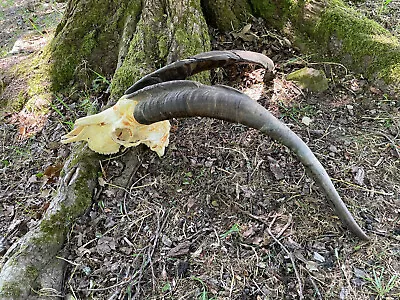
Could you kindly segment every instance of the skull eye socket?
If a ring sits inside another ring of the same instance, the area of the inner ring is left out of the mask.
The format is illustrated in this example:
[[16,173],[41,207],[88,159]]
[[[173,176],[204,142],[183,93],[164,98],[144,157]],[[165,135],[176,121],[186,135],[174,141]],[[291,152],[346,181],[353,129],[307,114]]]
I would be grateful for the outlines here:
[[127,141],[129,141],[132,137],[132,133],[130,129],[128,128],[116,128],[114,132],[115,136],[118,140]]

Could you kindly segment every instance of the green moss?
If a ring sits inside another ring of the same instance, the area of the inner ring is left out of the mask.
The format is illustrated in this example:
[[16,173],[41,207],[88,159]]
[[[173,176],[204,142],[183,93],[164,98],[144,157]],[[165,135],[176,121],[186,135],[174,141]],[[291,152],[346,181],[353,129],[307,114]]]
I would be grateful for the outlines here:
[[97,45],[96,36],[96,30],[92,30],[84,36],[80,49],[82,55],[85,56],[89,56],[90,54]]
[[26,94],[24,91],[20,91],[18,94],[17,98],[10,102],[10,107],[12,111],[16,111],[17,112],[21,111],[23,107],[27,101],[28,99]]
[[303,0],[295,1],[297,0],[250,0],[251,4],[253,8],[254,13],[258,16],[262,16],[268,23],[277,28],[282,29],[289,19],[293,19],[293,18],[298,12],[301,7],[303,7],[305,1]]
[[1,296],[14,299],[19,299],[22,293],[22,288],[17,285],[14,282],[10,283],[6,282],[2,284],[4,285],[0,291],[0,296]]
[[38,277],[39,273],[38,269],[35,267],[31,265],[27,266],[27,267],[25,271],[25,277],[30,280],[34,280]]
[[93,72],[89,72],[88,69],[92,69],[101,74],[110,75],[114,72],[117,60],[120,40],[123,30],[124,23],[127,15],[131,15],[135,16],[140,13],[141,4],[140,0],[129,1],[125,0],[114,1],[100,0],[93,5],[94,1],[77,2],[71,1],[69,9],[73,17],[73,23],[63,20],[58,28],[55,37],[47,49],[50,53],[51,67],[50,72],[52,80],[52,87],[53,91],[58,91],[70,84],[72,80],[80,84],[87,83],[91,81],[95,75]]
[[0,78],[0,95],[3,93],[6,88],[7,84]]
[[358,71],[362,72],[370,78],[381,78],[388,82],[400,83],[400,45],[399,40],[382,27],[376,22],[362,16],[352,9],[344,5],[342,1],[338,0],[334,0],[332,5],[328,7],[322,15],[319,22],[309,31],[316,40],[316,44],[328,50],[330,55],[340,61],[352,67]]
[[207,20],[207,24],[219,29],[220,31],[227,32],[240,29],[249,17],[250,15],[251,8],[247,0],[208,0],[206,1],[202,1],[203,9]]
[[[195,55],[195,54],[209,50],[210,45],[209,44],[209,38],[205,37],[205,32],[198,34],[189,35],[184,28],[179,28],[175,30],[175,35],[174,37],[178,45],[185,48],[180,52],[184,53],[183,58]],[[191,77],[190,79],[193,80],[198,81],[204,84],[209,84],[210,82],[209,72],[203,72],[198,74]]]
[[310,68],[306,67],[295,71],[287,75],[287,80],[297,81],[298,85],[300,86],[314,92],[320,92],[324,91],[328,89],[328,81],[323,71]]
[[333,61],[338,61],[355,70],[362,73],[371,79],[381,78],[387,82],[399,85],[400,81],[400,41],[377,23],[361,15],[344,4],[342,0],[326,0],[320,1],[298,0],[250,0],[255,14],[262,17],[273,26],[285,29],[284,26],[290,22],[293,26],[296,44],[307,51],[320,54],[326,58],[327,53]]
[[[164,14],[162,10],[154,11],[151,19],[147,18],[145,13],[137,25],[136,32],[131,40],[129,49],[125,59],[121,67],[117,70],[112,82],[111,94],[111,98],[115,100],[122,96],[125,90],[142,77],[165,65],[169,61],[174,61],[180,58],[185,58],[210,49],[210,45],[207,26],[201,14],[200,0],[192,0],[184,9],[183,13],[180,8],[174,5],[168,8],[168,13]],[[207,73],[196,76],[192,79],[201,81],[205,83],[209,82],[209,75]]]
[[160,54],[160,57],[164,57],[163,58],[167,57],[169,51],[168,46],[168,39],[164,34],[163,37],[162,35],[158,41],[158,50]]
[[[150,28],[142,23],[138,23],[137,32],[130,43],[130,47],[128,51],[128,54],[124,62],[121,66],[116,72],[112,81],[111,94],[113,98],[118,98],[122,96],[125,90],[135,82],[141,78],[145,74],[151,72],[152,66],[149,57],[150,53],[146,53],[142,48],[144,36],[148,37],[143,33],[151,34]],[[159,39],[154,39],[155,42]],[[153,38],[157,38],[154,35]]]
[[14,67],[11,71],[15,77],[18,77],[21,81],[26,82],[26,89],[22,90],[15,96],[10,98],[5,105],[6,109],[19,112],[25,106],[29,112],[32,112],[40,114],[44,114],[48,112],[52,97],[50,90],[50,78],[48,72],[49,69],[46,57],[37,54],[31,56],[31,58],[24,61]]
[[[24,271],[23,280],[17,281],[19,282],[14,281],[10,282],[4,282],[0,291],[0,298],[3,299],[2,297],[6,297],[8,299],[20,299],[25,289],[23,285],[27,284],[27,282],[31,283],[35,281],[39,275],[39,271],[36,267],[32,265],[28,265]],[[36,286],[35,289],[39,289]]]
[[78,178],[73,182],[74,196],[73,203],[69,204],[65,200],[66,204],[62,204],[58,211],[50,216],[50,218],[42,220],[40,227],[43,236],[34,241],[37,243],[46,242],[50,241],[59,243],[63,242],[66,233],[69,229],[76,218],[83,214],[90,206],[92,201],[92,188],[88,184],[89,181],[93,181],[97,176],[99,168],[97,163],[98,155],[92,151],[87,149],[84,145],[80,145],[80,150],[74,152],[77,154],[72,159],[69,168],[71,171],[78,163],[80,172]]

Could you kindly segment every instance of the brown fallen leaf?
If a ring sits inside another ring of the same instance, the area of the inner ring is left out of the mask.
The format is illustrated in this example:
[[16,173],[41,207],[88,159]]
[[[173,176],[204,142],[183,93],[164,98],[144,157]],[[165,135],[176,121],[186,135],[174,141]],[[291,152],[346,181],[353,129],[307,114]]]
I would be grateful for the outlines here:
[[175,247],[169,250],[168,254],[166,255],[169,257],[177,257],[179,256],[188,254],[190,250],[191,242],[186,241],[179,244]]
[[58,164],[48,166],[44,171],[43,174],[44,180],[45,182],[43,183],[55,183],[60,175],[60,173],[63,167],[63,163],[56,163]]

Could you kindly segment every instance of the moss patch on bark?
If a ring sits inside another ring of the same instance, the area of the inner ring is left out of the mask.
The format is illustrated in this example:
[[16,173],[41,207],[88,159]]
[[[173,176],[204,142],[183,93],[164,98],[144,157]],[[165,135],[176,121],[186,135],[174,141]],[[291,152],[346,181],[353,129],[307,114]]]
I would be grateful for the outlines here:
[[[69,5],[62,21],[58,27],[54,38],[47,49],[51,66],[50,73],[52,80],[52,86],[53,90],[57,91],[70,84],[72,80],[81,83],[90,81],[95,75],[91,70],[103,75],[109,75],[113,73],[116,67],[119,44],[123,30],[125,19],[129,13],[136,14],[140,13],[141,1],[137,0],[132,1],[124,0],[114,1],[103,0],[99,1],[82,1],[77,3],[70,1]],[[72,18],[74,22],[68,22]]]
[[208,24],[222,31],[226,31],[239,30],[244,24],[249,17],[251,11],[251,7],[248,1],[244,0],[203,0],[202,3],[203,10]]
[[[142,12],[141,18],[138,23],[126,57],[120,68],[116,72],[112,81],[111,96],[114,101],[123,95],[124,91],[143,76],[169,63],[210,49],[210,45],[207,25],[201,13],[200,0],[186,1],[172,1],[166,3],[165,5],[161,2],[145,7]],[[207,74],[200,74],[194,78],[206,84],[209,80]]]
[[343,2],[339,0],[334,0],[327,8],[316,25],[313,31],[313,35],[318,39],[319,44],[323,43],[324,46],[335,59],[343,63],[351,66],[358,71],[365,73],[370,79],[382,79],[388,83],[400,84],[400,45],[399,40],[377,23],[362,16],[352,9],[345,6]]

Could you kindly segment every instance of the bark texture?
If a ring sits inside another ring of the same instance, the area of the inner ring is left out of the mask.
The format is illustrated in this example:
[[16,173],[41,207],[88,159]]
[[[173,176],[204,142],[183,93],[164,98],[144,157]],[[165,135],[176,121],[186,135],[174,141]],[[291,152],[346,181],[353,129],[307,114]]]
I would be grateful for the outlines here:
[[228,31],[239,30],[251,16],[252,9],[250,3],[246,0],[203,0],[202,3],[203,11],[206,18],[208,24],[213,27],[217,28],[223,32]]
[[[129,44],[129,48],[126,55],[125,59],[122,58],[123,53],[120,53],[120,58],[121,64],[114,76],[111,92],[112,100],[118,99],[128,87],[145,74],[149,73],[163,65],[197,53],[210,50],[210,40],[207,25],[201,11],[200,1],[178,0],[180,1],[167,1],[153,0],[147,1],[143,9],[135,32]],[[203,74],[199,79],[201,81],[207,81],[207,77]]]
[[[106,75],[112,75],[115,69],[117,61],[120,43],[123,34],[124,24],[128,23],[128,18],[135,21],[140,13],[141,1],[137,0],[130,1],[126,0],[111,1],[105,0],[98,1],[88,0],[70,0],[62,21],[57,28],[55,36],[47,49],[49,59],[51,63],[50,73],[53,90],[59,90],[69,85],[71,80],[84,81],[94,76],[93,70],[100,74]],[[134,22],[129,24],[134,27]]]

